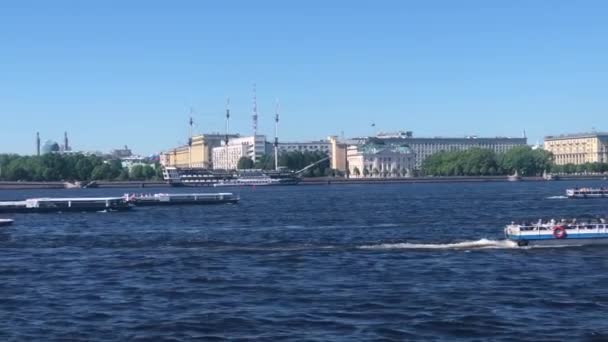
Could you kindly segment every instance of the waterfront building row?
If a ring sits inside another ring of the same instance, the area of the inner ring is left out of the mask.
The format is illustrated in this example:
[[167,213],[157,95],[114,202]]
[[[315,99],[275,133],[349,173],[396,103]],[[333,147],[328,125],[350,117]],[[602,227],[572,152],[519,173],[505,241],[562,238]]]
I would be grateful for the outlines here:
[[[433,154],[444,151],[462,151],[474,148],[488,149],[498,153],[503,153],[517,146],[524,146],[528,144],[526,138],[509,138],[505,137],[487,138],[474,137],[452,138],[439,137],[431,138],[415,138],[410,131],[399,133],[384,133],[374,137],[358,138],[341,141],[334,137],[330,138],[331,149],[335,154],[331,161],[331,167],[338,170],[344,171],[348,170],[351,175],[354,167],[361,168],[361,156],[354,158],[355,150],[372,151],[365,146],[378,146],[385,145],[393,154],[398,150],[402,158],[411,159],[411,165],[407,165],[411,170],[420,169],[424,160]],[[395,149],[400,146],[408,149]],[[376,164],[383,165],[379,160]],[[391,160],[397,156],[391,156]]]
[[544,140],[544,149],[552,153],[554,157],[554,162],[558,165],[573,164],[577,165],[587,163],[604,163],[608,162],[608,133],[594,133],[567,134],[554,136],[547,136]]
[[[268,142],[265,135],[251,136],[228,135],[228,144],[225,143],[226,136],[219,134],[204,134],[191,137],[189,144],[177,147],[161,153],[160,158],[161,164],[166,167],[216,169],[236,169],[240,157],[248,157],[255,161],[264,154],[272,154],[274,147],[272,143]],[[279,142],[278,148],[280,153],[287,152],[322,152],[331,155],[330,144],[327,140],[317,140],[319,141],[299,142]]]

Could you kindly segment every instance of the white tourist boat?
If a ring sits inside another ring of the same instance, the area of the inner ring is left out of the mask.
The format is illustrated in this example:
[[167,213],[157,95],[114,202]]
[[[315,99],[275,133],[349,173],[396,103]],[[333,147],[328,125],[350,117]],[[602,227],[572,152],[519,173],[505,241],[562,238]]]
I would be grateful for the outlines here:
[[566,194],[568,198],[601,198],[608,197],[608,188],[575,188],[573,189],[567,189]]
[[527,223],[517,224],[513,222],[505,227],[504,231],[506,239],[516,242],[518,246],[539,245],[555,246],[568,245],[608,244],[608,225],[605,219],[597,220],[585,220],[578,222],[577,220],[569,221],[557,221],[553,220],[546,222],[540,220],[536,223]]
[[0,219],[0,227],[8,226],[13,224],[14,221],[11,219]]

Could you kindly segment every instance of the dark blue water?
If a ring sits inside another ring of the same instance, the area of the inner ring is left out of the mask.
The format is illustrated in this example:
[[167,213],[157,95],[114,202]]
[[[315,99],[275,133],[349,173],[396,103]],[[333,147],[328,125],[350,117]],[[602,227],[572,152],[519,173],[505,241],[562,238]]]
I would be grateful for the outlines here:
[[[17,224],[0,232],[0,340],[177,340],[343,341],[364,340],[478,340],[513,341],[608,340],[608,247],[519,248],[503,241],[502,226],[512,220],[608,214],[608,200],[581,200],[553,199],[575,183],[561,182],[523,182],[517,183],[273,187],[239,190],[243,202],[237,205],[155,208],[141,208],[128,213],[50,214],[12,215]],[[126,191],[96,189],[55,191],[0,191],[0,198],[41,196],[120,195]]]

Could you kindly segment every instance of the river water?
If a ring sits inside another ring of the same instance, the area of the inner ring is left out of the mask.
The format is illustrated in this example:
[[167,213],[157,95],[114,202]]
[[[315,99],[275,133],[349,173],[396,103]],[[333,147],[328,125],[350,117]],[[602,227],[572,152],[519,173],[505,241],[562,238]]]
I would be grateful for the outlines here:
[[[515,341],[608,340],[608,247],[518,248],[503,239],[502,227],[511,221],[608,214],[608,199],[570,200],[559,197],[568,186],[608,185],[604,182],[520,182],[500,183],[294,186],[235,190],[243,199],[236,205],[141,208],[129,212],[11,215],[16,225],[0,231],[0,340],[172,340],[347,341],[360,340]],[[46,196],[94,196],[119,195],[132,190],[92,189],[84,190],[0,191],[0,199]]]

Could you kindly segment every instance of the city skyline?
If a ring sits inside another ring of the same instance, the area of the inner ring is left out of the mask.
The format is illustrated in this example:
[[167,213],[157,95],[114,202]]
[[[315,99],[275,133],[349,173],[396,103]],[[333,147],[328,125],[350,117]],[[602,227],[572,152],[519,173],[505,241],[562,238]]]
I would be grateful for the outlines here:
[[61,1],[52,3],[3,4],[0,13],[0,39],[6,40],[0,60],[0,113],[4,128],[0,138],[0,152],[34,154],[35,132],[40,131],[42,141],[59,140],[67,130],[75,150],[109,150],[126,145],[147,156],[187,142],[190,108],[194,108],[195,133],[224,132],[225,97],[231,97],[231,133],[251,134],[252,84],[256,82],[260,133],[273,137],[275,99],[281,102],[280,141],[314,140],[332,135],[363,136],[383,131],[410,130],[417,136],[521,136],[525,130],[531,145],[548,135],[608,129],[601,124],[607,105],[604,95],[607,49],[602,42],[608,28],[603,19],[607,6],[601,2],[586,2],[586,7],[565,2],[490,4],[479,1],[468,1],[457,5],[443,0],[425,4],[332,2],[331,6],[320,1],[303,5],[264,1],[258,3],[204,4],[186,0],[177,5],[144,2],[89,4]]

